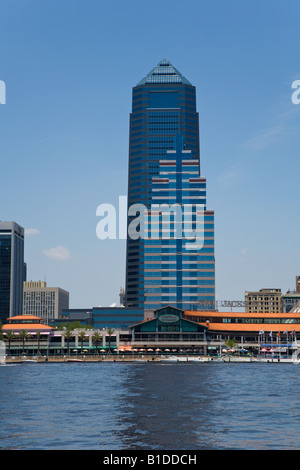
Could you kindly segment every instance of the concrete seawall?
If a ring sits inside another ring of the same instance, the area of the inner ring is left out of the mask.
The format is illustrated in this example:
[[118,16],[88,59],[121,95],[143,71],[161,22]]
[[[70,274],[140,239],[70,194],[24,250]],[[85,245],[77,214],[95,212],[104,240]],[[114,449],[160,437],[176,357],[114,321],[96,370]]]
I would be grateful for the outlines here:
[[113,363],[111,362],[135,363],[187,363],[236,363],[297,363],[292,357],[288,358],[273,357],[258,357],[237,357],[231,356],[215,357],[203,356],[199,357],[191,356],[178,356],[178,358],[169,356],[156,355],[148,356],[138,356],[128,355],[124,356],[116,355],[108,355],[104,356],[39,356],[15,356],[6,358],[6,363],[43,363],[77,363]]

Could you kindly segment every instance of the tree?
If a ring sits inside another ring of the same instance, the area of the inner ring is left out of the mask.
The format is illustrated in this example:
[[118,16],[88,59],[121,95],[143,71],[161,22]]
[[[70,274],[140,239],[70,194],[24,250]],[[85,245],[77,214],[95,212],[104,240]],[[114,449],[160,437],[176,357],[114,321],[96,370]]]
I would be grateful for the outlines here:
[[108,353],[111,353],[111,336],[113,335],[114,331],[114,329],[110,328],[109,327],[106,331],[109,337],[109,348]]
[[23,345],[23,349],[22,354],[24,354],[25,350],[25,342],[27,338],[28,340],[29,335],[28,330],[24,329],[25,330],[20,330],[19,333],[19,337],[22,341]]
[[234,338],[229,338],[231,339],[228,339],[224,342],[225,346],[229,348],[230,349],[235,349],[237,348],[237,344]]
[[79,335],[78,336],[81,342],[81,355],[83,351],[83,342],[85,338],[86,332],[84,331],[80,331]]
[[11,342],[16,336],[14,332],[10,330],[9,329],[6,333],[5,338],[4,336],[5,341],[9,342],[8,343],[8,354],[10,355]]
[[69,355],[69,343],[71,338],[74,334],[73,331],[69,330],[65,330],[63,334],[67,341],[67,352]]
[[70,330],[81,329],[85,329],[90,328],[90,326],[82,324],[81,323],[80,321],[70,321],[72,322],[68,322],[62,323],[57,326],[57,330],[59,330],[60,331],[65,329]]
[[38,348],[37,354],[40,355],[40,339],[41,333],[39,331],[35,334],[37,334]]
[[97,331],[95,332],[94,333],[92,339],[93,341],[96,345],[96,354],[98,354],[98,344],[102,342],[102,335]]

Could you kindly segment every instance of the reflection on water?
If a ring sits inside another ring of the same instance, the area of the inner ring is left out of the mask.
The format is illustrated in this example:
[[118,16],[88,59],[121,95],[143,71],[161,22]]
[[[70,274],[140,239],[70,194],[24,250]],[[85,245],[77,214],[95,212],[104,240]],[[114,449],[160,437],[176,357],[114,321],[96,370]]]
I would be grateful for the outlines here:
[[24,364],[13,367],[5,366],[0,368],[0,449],[97,449],[108,450],[125,449],[180,450],[215,449],[296,449],[300,447],[300,439],[298,432],[300,421],[300,367],[292,364],[157,364],[150,363],[136,364],[121,363],[65,364]]

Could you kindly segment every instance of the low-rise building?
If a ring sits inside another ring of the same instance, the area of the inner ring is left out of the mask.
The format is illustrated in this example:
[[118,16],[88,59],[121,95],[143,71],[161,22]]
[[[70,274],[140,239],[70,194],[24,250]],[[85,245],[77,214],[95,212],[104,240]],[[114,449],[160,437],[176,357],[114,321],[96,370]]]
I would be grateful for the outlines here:
[[2,327],[2,332],[5,339],[5,343],[7,344],[7,350],[8,354],[12,353],[17,355],[29,350],[31,353],[43,350],[47,351],[49,346],[49,339],[51,334],[55,329],[45,324],[42,318],[32,315],[18,315],[16,316],[7,318],[7,322]]
[[120,340],[120,331],[105,329],[101,330],[87,329],[80,329],[68,330],[64,329],[60,330],[45,324],[42,318],[31,315],[20,315],[6,319],[7,323],[2,327],[2,331],[8,354],[18,355],[24,353],[31,355],[37,354],[50,355],[59,355],[85,353],[94,354],[98,352],[104,353],[109,351],[113,352],[118,348]]
[[282,295],[281,300],[282,306],[282,310],[284,313],[295,312],[300,310],[300,276],[296,276],[295,285],[295,290],[289,290],[286,292],[287,293]]
[[296,308],[300,306],[300,291],[287,291],[287,293],[286,294],[282,294],[281,300],[282,308],[282,312],[286,313],[293,312]]
[[128,327],[144,320],[144,311],[142,308],[126,307],[95,307],[87,309],[64,309],[59,319],[51,322],[51,325],[59,325],[60,323],[73,322],[79,322],[83,324],[89,325],[96,329],[112,328],[117,329],[128,328]]
[[207,335],[208,327],[191,320],[184,317],[184,311],[180,309],[170,306],[165,306],[154,311],[154,318],[142,322],[130,327],[132,333],[131,338],[131,349],[141,349],[157,351],[162,351],[182,348],[186,349],[195,348],[204,350],[207,344]]
[[270,289],[261,289],[258,291],[245,291],[245,300],[246,312],[251,313],[279,313],[282,311],[281,306],[281,289],[275,288]]
[[144,320],[144,309],[136,307],[94,307],[92,311],[92,321],[94,328],[100,329],[105,328],[127,328],[135,324]]
[[255,315],[251,313],[239,312],[232,313],[228,312],[218,312],[184,311],[184,317],[207,326],[211,341],[214,342],[226,339],[233,339],[238,343],[253,345],[257,345],[263,342],[275,343],[282,342],[287,342],[290,344],[294,341],[300,338],[300,313],[291,313],[287,315],[284,313],[255,313]]
[[93,326],[92,313],[92,308],[73,309],[64,309],[58,319],[53,319],[48,322],[53,326],[59,326],[66,323],[71,324],[80,322],[80,325]]

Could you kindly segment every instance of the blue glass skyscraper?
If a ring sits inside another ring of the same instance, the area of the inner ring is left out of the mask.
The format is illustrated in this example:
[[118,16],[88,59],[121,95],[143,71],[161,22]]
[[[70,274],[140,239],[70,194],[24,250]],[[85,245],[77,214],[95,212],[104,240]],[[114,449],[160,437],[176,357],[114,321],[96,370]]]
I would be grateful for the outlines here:
[[[133,89],[132,112],[130,116],[130,130],[128,188],[128,208],[135,204],[142,204],[148,209],[154,204],[176,204],[180,206],[196,202],[201,204],[203,215],[208,218],[201,228],[203,243],[197,251],[197,255],[185,253],[185,246],[182,239],[178,238],[174,241],[173,232],[169,240],[162,239],[162,226],[158,219],[152,219],[150,231],[155,232],[154,227],[157,222],[156,234],[160,234],[160,239],[142,236],[135,239],[128,237],[126,259],[126,306],[154,309],[165,304],[189,308],[200,300],[214,300],[215,291],[214,280],[214,249],[213,212],[206,213],[206,184],[205,179],[200,180],[199,128],[195,88],[170,62],[164,59],[142,80]],[[188,275],[184,275],[186,269],[193,269]],[[190,223],[195,224],[195,211]],[[128,216],[128,227],[133,219]]]

